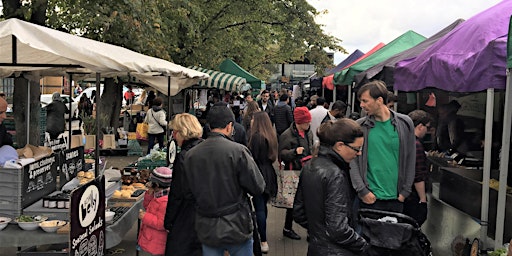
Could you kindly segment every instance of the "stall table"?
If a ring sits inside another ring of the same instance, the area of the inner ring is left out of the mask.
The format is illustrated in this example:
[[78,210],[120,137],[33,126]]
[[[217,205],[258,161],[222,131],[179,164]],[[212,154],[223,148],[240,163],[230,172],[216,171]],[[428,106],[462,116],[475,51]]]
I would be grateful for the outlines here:
[[[33,231],[26,231],[19,228],[17,224],[11,222],[4,230],[0,231],[0,244],[15,247],[24,247],[50,244],[69,243],[69,234],[50,233],[44,232],[41,228]],[[118,219],[114,223],[106,225],[106,248],[109,249],[119,244],[125,235],[131,228],[138,218],[139,211],[142,207],[142,200],[132,203],[115,203],[109,206],[112,207],[124,206],[130,208]]]

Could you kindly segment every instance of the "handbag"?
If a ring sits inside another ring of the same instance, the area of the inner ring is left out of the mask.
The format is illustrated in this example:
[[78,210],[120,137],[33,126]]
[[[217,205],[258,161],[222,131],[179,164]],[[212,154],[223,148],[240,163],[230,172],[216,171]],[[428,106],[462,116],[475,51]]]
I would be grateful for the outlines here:
[[279,208],[293,208],[293,204],[295,195],[298,187],[300,172],[299,170],[287,170],[277,169],[277,180],[278,188],[277,193],[275,197],[271,198],[270,202],[272,206]]
[[136,139],[141,140],[148,140],[148,127],[149,127],[148,123],[144,122],[140,123],[138,123],[136,129]]

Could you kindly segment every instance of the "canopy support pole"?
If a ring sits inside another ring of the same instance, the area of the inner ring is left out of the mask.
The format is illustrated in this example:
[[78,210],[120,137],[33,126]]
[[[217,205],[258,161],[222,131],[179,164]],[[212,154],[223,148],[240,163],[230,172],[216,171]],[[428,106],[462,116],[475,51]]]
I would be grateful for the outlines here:
[[68,104],[69,106],[68,112],[69,117],[68,126],[68,148],[71,149],[71,144],[72,138],[71,140],[72,132],[72,122],[73,118],[72,108],[73,97],[72,99],[73,93],[72,85],[73,77],[71,73],[69,75],[69,93],[70,97],[69,98],[70,100]]
[[[30,93],[31,82],[29,79],[27,82],[27,92],[28,90],[27,97],[27,110],[26,117],[30,117],[30,113],[31,109],[30,106],[30,99],[31,91]],[[26,125],[26,144],[30,144],[30,120],[27,120]]]
[[503,130],[502,145],[500,157],[500,168],[499,185],[497,209],[496,225],[495,242],[495,248],[501,248],[503,244],[503,238],[505,222],[506,191],[509,159],[510,147],[510,135],[511,119],[512,119],[510,111],[512,107],[511,98],[512,100],[512,91],[509,86],[512,86],[511,77],[511,69],[507,69],[507,78],[505,96],[505,100],[503,124]]
[[484,151],[483,173],[482,188],[481,214],[480,223],[481,227],[480,232],[480,241],[483,248],[487,248],[487,234],[488,226],[489,190],[489,185],[491,165],[492,132],[493,121],[494,95],[494,89],[492,88],[487,89],[486,112],[485,126]]
[[[171,88],[171,78],[169,75],[167,78],[168,82],[167,95],[168,96],[167,99],[168,100],[167,105],[167,121],[169,122],[171,119],[171,113],[172,109],[171,100],[171,96],[170,92]],[[165,130],[168,142],[171,138],[169,136],[169,129],[166,128]]]
[[100,78],[101,79],[100,73],[96,72],[96,91],[97,93],[95,97],[96,101],[96,107],[95,111],[96,117],[95,119],[96,125],[95,148],[95,177],[97,177],[99,173],[99,158],[100,154],[99,147],[100,124],[100,117],[98,112],[99,108],[99,103],[101,99],[100,82]]

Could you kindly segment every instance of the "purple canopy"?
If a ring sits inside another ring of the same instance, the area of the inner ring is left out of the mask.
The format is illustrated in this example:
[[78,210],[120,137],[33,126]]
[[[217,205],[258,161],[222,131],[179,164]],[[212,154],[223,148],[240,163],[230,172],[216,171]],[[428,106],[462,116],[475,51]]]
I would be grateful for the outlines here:
[[416,57],[398,62],[395,69],[394,78],[395,82],[394,89],[402,91],[416,91],[428,87],[433,87],[454,92],[473,92],[482,91],[490,88],[505,89],[506,77],[506,47],[509,17],[512,12],[512,0],[504,0],[496,5],[468,19]]

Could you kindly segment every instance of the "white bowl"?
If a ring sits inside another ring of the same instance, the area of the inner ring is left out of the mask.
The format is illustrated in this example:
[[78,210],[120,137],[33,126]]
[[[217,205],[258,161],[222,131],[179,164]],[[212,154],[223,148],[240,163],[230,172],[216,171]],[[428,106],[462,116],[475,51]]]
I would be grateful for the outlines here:
[[7,226],[12,219],[7,217],[0,217],[0,230],[3,230],[6,226],[7,228]]
[[29,231],[35,230],[39,227],[39,223],[40,223],[48,219],[48,217],[45,217],[37,216],[39,220],[35,221],[28,222],[24,221],[18,221],[18,217],[16,220],[16,221],[21,229]]
[[111,222],[113,220],[115,213],[116,212],[110,211],[106,211],[105,214],[105,221],[107,222]]
[[50,232],[48,233],[55,232],[60,228],[64,226],[68,222],[61,220],[53,220],[49,221],[44,221],[38,224],[45,232]]

